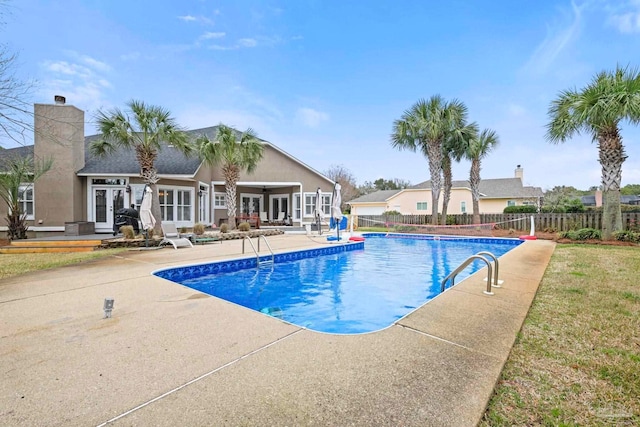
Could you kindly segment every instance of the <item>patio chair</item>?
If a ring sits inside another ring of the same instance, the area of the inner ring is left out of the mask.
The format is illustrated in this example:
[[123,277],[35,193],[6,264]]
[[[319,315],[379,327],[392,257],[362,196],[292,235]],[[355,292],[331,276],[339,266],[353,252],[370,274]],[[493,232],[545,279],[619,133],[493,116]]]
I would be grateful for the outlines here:
[[267,212],[260,212],[260,222],[263,224],[269,224],[269,221],[268,217]]
[[176,227],[175,223],[171,222],[162,222],[161,226],[164,236],[162,240],[159,245],[160,246],[167,244],[172,244],[175,250],[179,247],[194,247],[190,239],[181,236]]
[[276,224],[280,225],[284,225],[285,217],[286,217],[286,213],[281,211],[280,213],[279,211],[278,218],[273,222]]

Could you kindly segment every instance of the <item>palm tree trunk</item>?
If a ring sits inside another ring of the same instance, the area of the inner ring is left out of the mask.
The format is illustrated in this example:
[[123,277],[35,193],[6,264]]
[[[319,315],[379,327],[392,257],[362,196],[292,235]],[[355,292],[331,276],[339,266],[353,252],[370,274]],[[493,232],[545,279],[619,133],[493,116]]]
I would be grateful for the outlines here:
[[479,200],[480,192],[479,194],[480,172],[480,161],[477,159],[473,159],[471,164],[470,175],[470,184],[472,196],[473,212],[473,224],[480,224]]
[[443,174],[443,200],[442,217],[442,221],[443,225],[447,225],[447,218],[448,206],[451,196],[452,182],[451,159],[449,155],[445,154],[443,156],[442,168]]
[[603,203],[602,236],[604,240],[608,240],[612,239],[613,233],[622,230],[622,220],[620,202],[620,195],[621,173],[622,165],[626,158],[621,139],[617,131],[610,134],[606,134],[598,136],[599,160],[602,169]]
[[442,185],[442,181],[441,177],[442,173],[442,164],[443,156],[441,144],[439,141],[429,141],[427,146],[429,165],[431,183],[432,199],[432,214],[431,221],[432,225],[439,225],[438,210],[438,203]]
[[222,169],[225,180],[226,201],[227,205],[228,219],[229,226],[232,230],[236,228],[237,204],[237,183],[239,179],[239,169],[236,165],[230,164],[225,164]]

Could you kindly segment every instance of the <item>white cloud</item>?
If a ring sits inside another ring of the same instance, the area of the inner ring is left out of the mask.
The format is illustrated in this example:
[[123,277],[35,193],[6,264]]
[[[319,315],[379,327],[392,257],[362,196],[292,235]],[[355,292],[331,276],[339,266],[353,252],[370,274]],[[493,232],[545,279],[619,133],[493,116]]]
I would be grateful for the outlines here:
[[516,117],[521,117],[526,116],[527,112],[526,108],[524,106],[515,104],[509,104],[507,108],[507,113],[508,111],[509,116]]
[[526,64],[525,69],[536,74],[542,74],[551,68],[554,62],[571,43],[578,38],[582,25],[582,9],[584,6],[577,6],[573,1],[569,26],[565,25],[560,28],[548,29],[546,38],[540,43]]
[[93,110],[101,107],[104,102],[105,96],[104,91],[112,86],[105,75],[111,71],[111,67],[106,63],[89,56],[72,51],[66,51],[63,53],[74,61],[60,60],[47,60],[40,64],[46,73],[43,79],[40,91],[46,99],[53,99],[53,95],[62,95],[67,98],[67,102],[85,110]]
[[199,39],[202,40],[217,39],[225,37],[226,33],[222,32],[206,32],[200,36]]
[[238,42],[239,47],[249,47],[247,48],[255,47],[257,46],[257,42],[255,39],[249,38],[241,38],[243,39],[239,39]]
[[300,108],[296,113],[296,118],[306,126],[308,127],[315,128],[319,126],[323,122],[329,120],[329,114],[309,108]]
[[[184,16],[178,16],[177,18],[182,21],[188,23],[194,22],[203,24],[208,25],[212,25],[215,23],[211,19],[204,16],[182,15]],[[219,14],[219,11],[215,11],[214,14]]]
[[636,1],[635,4],[629,5],[636,9],[625,13],[614,13],[608,18],[608,23],[616,28],[619,32],[627,34],[636,33],[640,33],[640,6]]
[[139,52],[130,52],[132,53],[122,54],[119,58],[123,61],[133,61],[137,60],[141,56]]

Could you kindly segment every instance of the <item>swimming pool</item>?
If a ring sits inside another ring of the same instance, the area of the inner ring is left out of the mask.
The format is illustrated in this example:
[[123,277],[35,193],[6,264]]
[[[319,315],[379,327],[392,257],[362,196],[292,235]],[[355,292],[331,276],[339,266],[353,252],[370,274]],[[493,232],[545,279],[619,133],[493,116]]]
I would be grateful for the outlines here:
[[[328,245],[324,248],[278,254],[273,264],[256,268],[256,257],[159,270],[155,275],[197,290],[309,329],[321,332],[345,334],[365,333],[385,328],[439,294],[441,281],[454,269],[470,256],[482,251],[489,251],[498,257],[523,242],[516,239],[456,238],[394,234],[366,233],[366,241],[344,245]],[[476,261],[458,275],[458,282],[487,264]]]

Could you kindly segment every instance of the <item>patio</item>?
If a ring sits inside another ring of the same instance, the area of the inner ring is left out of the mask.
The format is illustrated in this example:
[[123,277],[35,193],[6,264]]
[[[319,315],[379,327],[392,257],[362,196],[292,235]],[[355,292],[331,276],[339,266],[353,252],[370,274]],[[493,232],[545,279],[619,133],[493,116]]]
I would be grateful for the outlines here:
[[[0,321],[3,330],[0,360],[5,374],[0,389],[0,423],[7,425],[169,425],[474,425],[478,422],[531,303],[555,245],[550,241],[527,241],[500,259],[500,278],[506,283],[491,296],[483,295],[485,272],[477,273],[387,329],[370,334],[342,336],[315,333],[150,275],[153,270],[169,266],[206,262],[241,256],[241,241],[230,240],[218,245],[198,245],[191,249],[126,252],[116,257],[27,275],[0,281]],[[315,239],[302,235],[279,235],[268,238],[275,252],[327,245],[326,239]],[[107,296],[116,300],[112,318],[105,319],[101,305]]]

